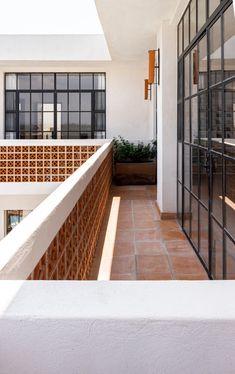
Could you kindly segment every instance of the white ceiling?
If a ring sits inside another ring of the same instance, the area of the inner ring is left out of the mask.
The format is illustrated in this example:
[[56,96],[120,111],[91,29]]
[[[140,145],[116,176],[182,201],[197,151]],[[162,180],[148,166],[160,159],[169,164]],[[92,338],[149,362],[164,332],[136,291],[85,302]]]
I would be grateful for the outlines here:
[[112,60],[133,60],[146,59],[146,54],[149,49],[156,47],[156,38],[157,28],[163,20],[172,19],[174,16],[179,0],[95,0],[97,9],[104,32],[111,56]]

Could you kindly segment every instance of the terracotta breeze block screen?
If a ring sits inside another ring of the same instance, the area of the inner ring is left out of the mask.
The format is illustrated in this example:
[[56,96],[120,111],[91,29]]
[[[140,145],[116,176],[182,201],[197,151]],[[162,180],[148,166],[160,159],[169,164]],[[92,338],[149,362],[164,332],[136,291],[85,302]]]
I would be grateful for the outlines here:
[[112,152],[110,152],[95,174],[64,223],[47,250],[28,279],[31,280],[84,280],[88,279],[89,274],[94,256],[100,230],[109,194],[109,191],[112,179]]
[[69,176],[91,156],[96,152],[99,146],[0,146],[0,182],[62,182]]

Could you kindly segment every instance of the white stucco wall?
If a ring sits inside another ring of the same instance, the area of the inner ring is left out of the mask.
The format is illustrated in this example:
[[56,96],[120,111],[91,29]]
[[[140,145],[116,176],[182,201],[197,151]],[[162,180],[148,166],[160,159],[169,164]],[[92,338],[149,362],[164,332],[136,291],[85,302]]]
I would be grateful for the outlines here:
[[147,59],[146,61],[104,62],[89,62],[85,63],[63,62],[54,63],[42,62],[12,62],[0,63],[0,134],[2,139],[4,136],[4,74],[6,72],[100,72],[106,72],[106,120],[107,138],[111,138],[115,136],[121,135],[129,139],[140,140],[151,140],[154,134],[151,122],[149,120],[149,101],[144,101],[144,80],[147,75]]
[[0,370],[1,374],[68,374],[154,374],[158,373],[169,374],[234,374],[235,360],[235,302],[233,297],[235,286],[235,281],[216,281],[120,282],[76,282],[45,281],[41,282],[30,281],[26,282],[0,281],[0,288]]

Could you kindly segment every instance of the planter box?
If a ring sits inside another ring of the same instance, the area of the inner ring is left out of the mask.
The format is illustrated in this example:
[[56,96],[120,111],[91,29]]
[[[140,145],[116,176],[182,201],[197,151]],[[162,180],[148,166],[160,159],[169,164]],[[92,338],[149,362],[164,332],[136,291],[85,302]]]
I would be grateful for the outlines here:
[[115,180],[116,184],[121,185],[149,185],[156,184],[156,161],[154,161],[139,163],[116,163],[114,166],[114,172]]

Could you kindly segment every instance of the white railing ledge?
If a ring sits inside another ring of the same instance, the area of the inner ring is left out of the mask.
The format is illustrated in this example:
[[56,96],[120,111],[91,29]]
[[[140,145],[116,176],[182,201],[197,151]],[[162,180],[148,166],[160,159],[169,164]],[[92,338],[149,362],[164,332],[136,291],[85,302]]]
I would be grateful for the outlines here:
[[235,302],[234,297],[235,281],[187,281],[119,282],[115,281],[87,282],[67,281],[63,282],[31,281],[24,282],[0,281],[0,304],[1,308],[0,325],[0,372],[4,374],[22,373],[27,374],[62,374],[66,373],[103,374],[152,374],[161,373],[168,374],[197,373],[216,374],[234,374],[235,360]]

